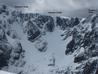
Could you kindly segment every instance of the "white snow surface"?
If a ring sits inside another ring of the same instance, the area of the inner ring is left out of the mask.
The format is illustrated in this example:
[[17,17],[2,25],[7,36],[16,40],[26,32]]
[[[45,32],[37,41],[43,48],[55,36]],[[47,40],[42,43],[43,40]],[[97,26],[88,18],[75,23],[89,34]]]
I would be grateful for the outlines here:
[[16,73],[12,73],[0,70],[0,74],[14,74]]

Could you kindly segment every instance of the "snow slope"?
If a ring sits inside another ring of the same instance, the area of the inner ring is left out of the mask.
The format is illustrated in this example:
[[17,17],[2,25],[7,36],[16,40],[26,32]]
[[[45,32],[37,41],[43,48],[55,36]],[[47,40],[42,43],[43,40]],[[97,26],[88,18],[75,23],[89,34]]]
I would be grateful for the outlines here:
[[0,71],[0,74],[16,74],[14,73],[7,72],[3,71]]

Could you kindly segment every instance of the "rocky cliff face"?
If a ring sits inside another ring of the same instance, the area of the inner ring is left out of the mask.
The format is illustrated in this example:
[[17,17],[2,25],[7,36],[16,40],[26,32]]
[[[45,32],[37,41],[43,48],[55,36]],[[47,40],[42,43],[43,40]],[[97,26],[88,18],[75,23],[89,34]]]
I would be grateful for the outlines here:
[[[21,74],[97,74],[98,72],[98,47],[98,15],[96,14],[90,16],[86,18],[70,17],[52,17],[54,16],[27,13],[22,13],[12,8],[11,8],[4,5],[2,6],[0,6],[0,69]],[[50,65],[51,63],[51,67]]]

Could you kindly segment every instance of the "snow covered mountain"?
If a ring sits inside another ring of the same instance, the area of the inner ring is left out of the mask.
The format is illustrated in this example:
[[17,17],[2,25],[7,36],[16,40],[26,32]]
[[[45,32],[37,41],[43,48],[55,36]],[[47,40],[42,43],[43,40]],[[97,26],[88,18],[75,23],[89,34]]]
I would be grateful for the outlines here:
[[98,14],[94,14],[87,17],[88,18],[71,17],[67,17],[53,16],[29,13],[22,13],[13,8],[3,5],[1,6],[0,7],[0,70],[3,70],[8,71],[13,73],[22,74],[98,74],[98,28]]

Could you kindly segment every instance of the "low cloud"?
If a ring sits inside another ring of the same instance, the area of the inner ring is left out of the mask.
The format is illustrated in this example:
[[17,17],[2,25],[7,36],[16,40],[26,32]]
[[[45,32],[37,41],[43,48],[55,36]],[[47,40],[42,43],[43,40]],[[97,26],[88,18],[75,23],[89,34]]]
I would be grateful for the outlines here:
[[97,8],[98,6],[98,1],[96,0],[33,0],[35,1],[29,4],[30,5],[30,9],[28,10],[33,11],[41,11],[54,10],[62,10],[66,11],[75,10],[89,8]]
[[26,5],[30,7],[28,9],[24,9],[21,11],[28,12],[41,12],[54,11],[54,10],[57,11],[64,11],[68,12],[71,11],[80,10],[81,9],[82,10],[88,8],[93,8],[97,9],[98,7],[98,0],[0,0],[0,3],[7,4],[11,6],[20,5]]

